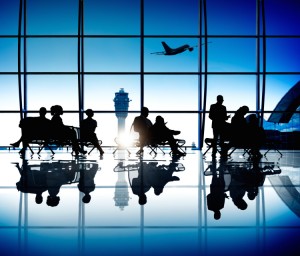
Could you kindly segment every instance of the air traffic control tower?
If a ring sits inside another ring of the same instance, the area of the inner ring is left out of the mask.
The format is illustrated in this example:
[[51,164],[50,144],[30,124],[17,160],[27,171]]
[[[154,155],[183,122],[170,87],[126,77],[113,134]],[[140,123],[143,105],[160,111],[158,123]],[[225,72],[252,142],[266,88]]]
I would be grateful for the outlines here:
[[[119,90],[120,91],[115,93],[115,97],[114,99],[116,115],[118,119],[118,136],[120,136],[125,130],[125,120],[128,114],[129,102],[131,101],[128,96],[128,93],[125,92],[123,87]],[[115,206],[119,207],[119,208],[122,212],[127,205],[128,207],[129,196],[128,185],[125,177],[125,173],[124,171],[120,171],[119,173],[118,171],[118,179],[116,183],[115,190],[115,197],[114,195]],[[124,159],[124,151],[119,149],[118,154],[118,158],[120,159]]]
[[124,87],[119,90],[120,91],[115,93],[115,97],[114,99],[116,115],[118,119],[118,134],[121,134],[125,129],[125,120],[128,114],[129,102],[131,101],[128,96],[128,93],[124,91]]

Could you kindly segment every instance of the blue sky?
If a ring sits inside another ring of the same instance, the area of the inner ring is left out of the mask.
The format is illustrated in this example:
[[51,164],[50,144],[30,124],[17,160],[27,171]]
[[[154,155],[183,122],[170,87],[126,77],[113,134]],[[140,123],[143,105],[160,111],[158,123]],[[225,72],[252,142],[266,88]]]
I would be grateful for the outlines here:
[[[140,0],[84,0],[84,35],[103,35],[107,38],[86,38],[84,42],[85,72],[140,72],[140,39],[136,36],[140,35]],[[144,72],[197,72],[199,67],[199,46],[191,52],[187,52],[174,56],[158,56],[149,53],[163,50],[161,41],[165,41],[172,47],[177,47],[183,44],[198,45],[197,35],[199,30],[198,0],[144,0],[144,25]],[[256,21],[255,0],[242,1],[236,0],[207,0],[208,30],[210,44],[206,45],[208,52],[208,72],[256,72],[256,39],[252,37],[256,32]],[[300,51],[300,22],[298,16],[300,12],[300,2],[296,0],[266,0],[266,34],[272,36],[288,36],[295,35],[299,38],[277,38],[271,37],[267,39],[267,72],[300,72],[300,60],[296,53]],[[152,110],[175,110],[198,111],[197,75],[144,75],[145,91],[145,104]],[[78,0],[27,0],[27,35],[77,35]],[[27,38],[27,72],[77,72],[77,38]],[[67,110],[78,110],[77,75],[64,75],[44,76],[28,75],[28,110],[36,110],[43,104],[49,109],[51,105],[60,104]],[[114,75],[85,75],[85,108],[92,108],[96,110],[114,110],[113,99],[114,93],[123,87],[131,99],[129,110],[139,111],[140,105],[140,76],[135,74],[118,76]],[[234,111],[240,106],[245,104],[255,111],[256,75],[208,75],[207,107],[214,102],[217,94],[223,94],[225,99],[224,103],[228,110]],[[266,79],[266,95],[265,109],[272,111],[281,98],[300,78],[298,73],[288,75],[268,75]],[[18,99],[17,75],[0,75],[0,110],[19,110]],[[0,0],[0,22],[6,26],[0,26],[0,35],[17,35],[19,0]],[[0,37],[0,72],[17,72],[17,37],[6,38]],[[190,115],[179,118],[170,115],[169,125],[182,130],[187,130],[185,126],[177,121],[183,119],[197,127],[197,115]],[[113,116],[98,115],[99,123],[108,122]],[[250,38],[223,38],[227,35],[246,35]],[[17,126],[18,114],[12,117],[11,126]],[[129,34],[130,38],[120,38],[108,37],[117,35],[124,36]],[[71,123],[78,121],[66,116],[63,117]],[[197,134],[197,129],[192,128],[193,139]],[[8,119],[1,114],[0,120]],[[181,34],[185,38],[177,38]],[[151,118],[154,122],[155,113]]]

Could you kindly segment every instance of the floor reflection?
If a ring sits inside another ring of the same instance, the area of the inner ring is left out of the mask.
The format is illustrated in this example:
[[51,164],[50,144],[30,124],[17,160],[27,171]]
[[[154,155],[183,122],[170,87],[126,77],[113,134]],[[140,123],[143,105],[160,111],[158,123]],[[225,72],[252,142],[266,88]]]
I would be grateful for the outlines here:
[[7,242],[0,245],[1,255],[57,255],[63,252],[67,255],[118,255],[122,254],[133,255],[217,255],[221,254],[242,255],[282,255],[293,250],[299,250],[300,228],[299,205],[300,171],[299,153],[283,152],[283,157],[278,159],[278,153],[270,152],[260,160],[249,159],[240,152],[236,152],[227,160],[203,158],[201,152],[190,150],[185,157],[175,159],[168,155],[159,154],[155,157],[145,153],[142,158],[133,154],[129,156],[126,151],[115,154],[107,150],[102,160],[94,154],[84,158],[72,158],[69,152],[57,153],[53,160],[46,154],[38,158],[20,159],[16,152],[1,152],[0,165],[0,199],[1,205],[0,234]]

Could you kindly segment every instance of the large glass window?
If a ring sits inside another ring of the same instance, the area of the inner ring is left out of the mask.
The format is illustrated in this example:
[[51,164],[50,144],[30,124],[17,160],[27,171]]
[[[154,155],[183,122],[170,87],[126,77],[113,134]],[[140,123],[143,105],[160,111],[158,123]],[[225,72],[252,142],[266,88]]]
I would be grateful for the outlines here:
[[[277,0],[255,1],[223,0],[184,0],[180,1],[136,0],[124,1],[120,0],[104,1],[88,0],[80,1],[66,0],[22,1],[22,11],[19,17],[20,0],[1,0],[0,20],[3,25],[0,29],[0,107],[3,114],[14,117],[15,122],[6,122],[10,131],[21,130],[17,127],[19,114],[37,115],[39,107],[44,106],[49,110],[52,105],[60,104],[66,112],[64,116],[69,125],[78,125],[81,112],[88,108],[92,108],[101,126],[99,133],[106,145],[115,145],[114,139],[118,131],[118,120],[115,113],[114,96],[121,88],[128,93],[130,101],[124,129],[129,134],[132,121],[142,106],[149,107],[153,123],[157,114],[163,116],[174,129],[182,130],[182,137],[187,137],[188,144],[195,142],[197,147],[201,147],[201,141],[211,133],[210,121],[207,117],[210,105],[216,101],[218,93],[224,96],[224,104],[232,115],[240,106],[247,105],[251,112],[260,112],[266,119],[286,92],[300,80],[300,67],[298,58],[300,33],[298,24],[299,2],[294,0],[281,1]],[[173,55],[165,56],[162,41],[172,48],[188,45],[184,52]],[[205,124],[204,137],[200,137],[203,122]],[[9,142],[3,132],[0,140]],[[18,38],[18,30],[21,34]]]

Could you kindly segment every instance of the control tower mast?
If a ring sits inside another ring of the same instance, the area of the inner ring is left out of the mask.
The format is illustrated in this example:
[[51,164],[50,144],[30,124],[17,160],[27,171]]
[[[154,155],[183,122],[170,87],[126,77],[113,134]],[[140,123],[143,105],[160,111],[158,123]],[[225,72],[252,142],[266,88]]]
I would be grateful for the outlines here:
[[120,133],[124,132],[125,128],[125,120],[128,114],[129,102],[131,101],[128,96],[128,93],[124,91],[124,87],[119,90],[120,91],[115,93],[115,97],[114,99],[116,115],[118,119],[118,135],[120,135]]

